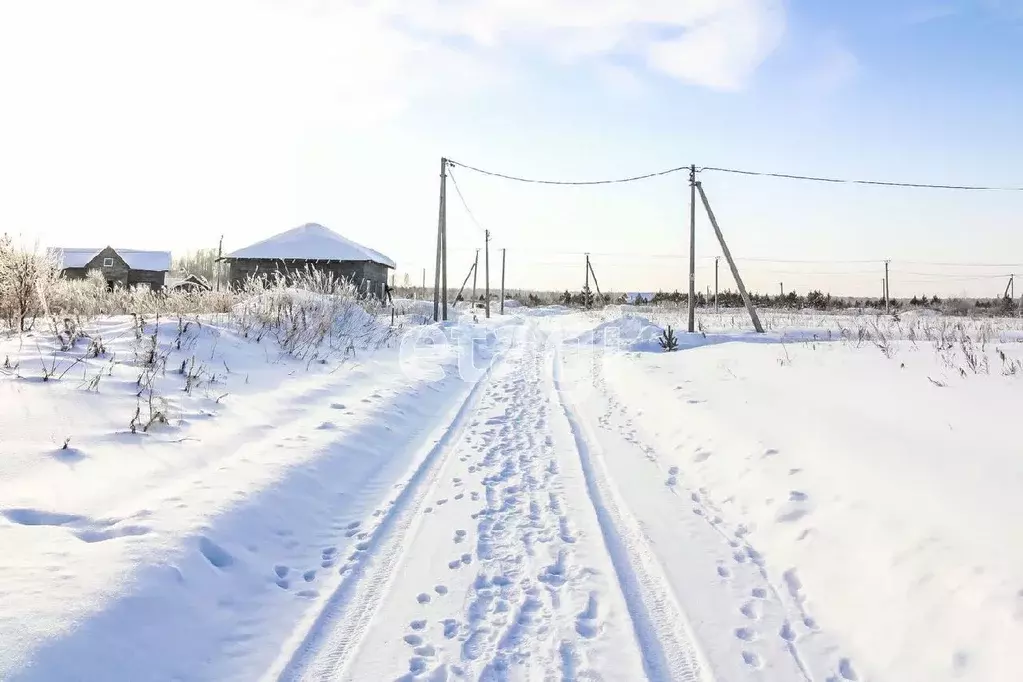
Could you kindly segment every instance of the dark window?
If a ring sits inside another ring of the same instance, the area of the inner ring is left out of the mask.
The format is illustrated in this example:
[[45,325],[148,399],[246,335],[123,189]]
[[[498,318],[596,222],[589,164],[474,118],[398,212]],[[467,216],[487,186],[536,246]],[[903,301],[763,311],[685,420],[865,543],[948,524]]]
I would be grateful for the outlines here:
[[106,257],[103,261],[103,267],[112,267],[114,263],[112,257]]

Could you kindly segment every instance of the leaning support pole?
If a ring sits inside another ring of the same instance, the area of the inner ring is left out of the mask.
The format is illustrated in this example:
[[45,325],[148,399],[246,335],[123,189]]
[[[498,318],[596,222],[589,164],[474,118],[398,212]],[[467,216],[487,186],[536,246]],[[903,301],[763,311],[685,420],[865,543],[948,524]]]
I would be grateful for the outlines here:
[[476,252],[474,264],[472,271],[473,275],[472,296],[473,306],[475,306],[476,299],[477,285],[478,259],[479,253],[479,249],[477,249]]
[[592,276],[595,288],[596,288],[598,299],[602,306],[604,302],[602,294],[599,287],[599,284],[591,263],[587,257],[587,263],[589,270],[589,274]]
[[585,256],[585,282],[583,290],[583,306],[586,308],[590,307],[587,296],[589,289],[589,285],[590,267],[589,256],[588,252]]
[[759,334],[764,332],[761,322],[744,285],[734,260],[728,248],[710,205],[701,183],[697,182],[695,186],[699,192],[708,217],[712,225],[724,255],[729,265],[743,301],[749,313],[755,329]]
[[470,276],[474,276],[476,269],[476,263],[474,263],[470,268],[453,302],[452,307],[456,306],[462,294],[465,289],[467,283]]

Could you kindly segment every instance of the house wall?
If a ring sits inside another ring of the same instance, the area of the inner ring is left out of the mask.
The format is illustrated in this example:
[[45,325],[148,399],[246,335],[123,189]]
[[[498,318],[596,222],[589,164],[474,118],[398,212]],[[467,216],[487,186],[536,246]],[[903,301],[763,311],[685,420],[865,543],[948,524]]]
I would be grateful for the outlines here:
[[[125,288],[140,285],[147,285],[156,290],[161,289],[165,283],[166,273],[162,271],[138,270],[132,270],[113,248],[107,247],[98,254],[84,268],[66,268],[61,272],[67,279],[85,279],[91,270],[96,270],[102,274],[109,287],[118,286]],[[104,261],[110,257],[114,263],[109,266],[104,266]]]
[[388,268],[382,264],[366,261],[323,261],[252,259],[229,259],[230,270],[229,279],[232,286],[241,286],[249,276],[258,276],[281,272],[286,275],[291,272],[304,271],[308,266],[320,272],[327,272],[338,278],[344,278],[356,284],[363,292],[367,291],[376,298],[383,298],[382,285],[388,281]]

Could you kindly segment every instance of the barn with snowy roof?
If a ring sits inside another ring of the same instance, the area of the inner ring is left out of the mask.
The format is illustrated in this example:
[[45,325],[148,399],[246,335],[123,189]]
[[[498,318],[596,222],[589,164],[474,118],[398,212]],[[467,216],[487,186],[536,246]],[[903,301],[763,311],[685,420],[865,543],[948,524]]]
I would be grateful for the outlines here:
[[62,275],[70,279],[85,279],[89,272],[98,272],[104,279],[108,289],[112,290],[117,286],[126,288],[136,286],[146,286],[156,290],[162,289],[165,285],[167,273],[171,268],[171,253],[167,251],[147,251],[115,248],[108,246],[102,248],[50,248],[50,254],[59,265]]
[[228,254],[222,259],[229,264],[229,278],[232,285],[238,286],[251,277],[301,271],[309,268],[349,280],[362,291],[382,299],[389,269],[395,269],[395,262],[379,252],[356,243],[319,224],[308,223]]

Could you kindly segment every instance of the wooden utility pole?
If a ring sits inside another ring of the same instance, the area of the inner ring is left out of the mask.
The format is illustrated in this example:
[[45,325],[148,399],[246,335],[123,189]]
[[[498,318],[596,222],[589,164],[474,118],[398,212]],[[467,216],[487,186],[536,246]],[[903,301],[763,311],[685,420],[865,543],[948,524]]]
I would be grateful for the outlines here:
[[[447,159],[442,157],[441,163],[438,224],[434,295],[434,321],[447,320],[447,288],[446,265],[446,195]],[[441,315],[440,306],[444,307]]]
[[583,290],[583,301],[584,307],[589,308],[590,306],[588,294],[590,289],[589,284],[590,268],[589,255],[588,252],[585,256],[585,282]]
[[447,322],[448,316],[448,286],[447,267],[448,261],[446,248],[447,244],[446,198],[446,180],[447,158],[442,159],[442,186],[443,190],[442,199],[443,203],[442,218],[442,271],[441,275],[442,287],[441,297],[442,303],[442,319]]
[[490,235],[489,230],[485,230],[485,295],[486,299],[485,303],[486,317],[488,320],[490,317],[490,300],[489,277],[489,247]]
[[220,292],[221,284],[222,255],[223,237],[221,234],[218,247],[218,254],[215,271],[216,287],[216,291]]
[[889,294],[890,294],[889,283],[889,268],[890,260],[885,260],[884,301],[885,299],[885,311],[887,315],[890,311]]
[[472,300],[473,302],[472,307],[475,308],[477,285],[477,280],[478,258],[479,249],[476,249],[475,262],[474,260],[473,273]]
[[715,257],[715,268],[714,291],[714,299],[715,313],[719,313],[719,263],[720,257]]
[[784,298],[784,291],[783,282],[779,282],[780,292],[780,297],[783,298]]
[[729,265],[743,301],[749,313],[755,329],[759,333],[763,333],[764,329],[744,285],[734,260],[724,239],[701,183],[696,183],[696,187],[699,191],[703,204],[721,247],[724,256]]
[[1004,293],[1002,298],[1009,298],[1010,300],[1014,300],[1014,274],[1010,274],[1010,276]]
[[425,299],[426,293],[426,270],[425,266],[422,270],[422,285],[423,295]]
[[695,239],[696,191],[697,187],[696,178],[696,169],[695,165],[691,165],[690,170],[690,241],[688,309],[688,332],[693,333],[695,330]]
[[501,281],[501,288],[500,311],[502,315],[504,314],[505,292],[505,277],[506,255],[506,248],[502,248],[502,258]]

